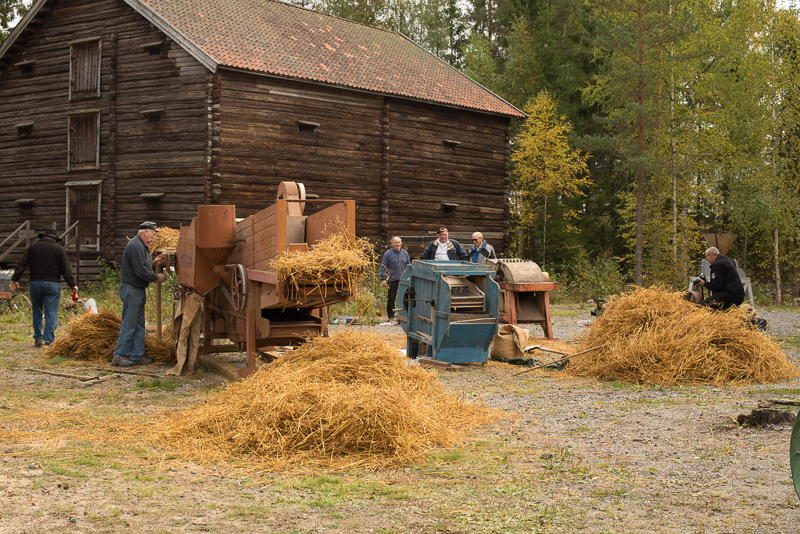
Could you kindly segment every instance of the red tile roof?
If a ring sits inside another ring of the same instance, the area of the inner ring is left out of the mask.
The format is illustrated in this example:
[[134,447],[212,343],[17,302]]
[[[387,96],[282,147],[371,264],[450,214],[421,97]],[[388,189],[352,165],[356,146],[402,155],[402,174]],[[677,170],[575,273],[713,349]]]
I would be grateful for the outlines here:
[[273,0],[125,0],[213,70],[218,66],[244,69],[262,73],[326,83],[515,117],[525,117],[521,111],[400,34],[321,14]]

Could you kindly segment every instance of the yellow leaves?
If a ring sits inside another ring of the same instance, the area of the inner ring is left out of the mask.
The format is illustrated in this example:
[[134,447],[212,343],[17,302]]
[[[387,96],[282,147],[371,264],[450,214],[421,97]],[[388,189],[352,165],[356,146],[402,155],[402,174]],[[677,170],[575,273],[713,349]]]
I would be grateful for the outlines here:
[[559,115],[556,103],[550,94],[545,91],[539,94],[525,107],[525,111],[529,116],[519,136],[515,139],[512,160],[515,165],[515,173],[512,187],[519,197],[520,217],[525,218],[532,211],[535,202],[553,195],[574,196],[583,194],[582,189],[590,184],[587,162],[589,155],[571,146],[567,138],[572,128],[563,115]]

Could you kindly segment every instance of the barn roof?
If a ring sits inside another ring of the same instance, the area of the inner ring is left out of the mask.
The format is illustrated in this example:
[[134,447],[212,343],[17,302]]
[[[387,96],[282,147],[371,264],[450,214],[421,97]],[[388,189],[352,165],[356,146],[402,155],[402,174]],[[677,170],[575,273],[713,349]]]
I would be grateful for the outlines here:
[[[520,110],[402,35],[340,18],[324,15],[275,0],[124,0],[132,7],[213,72],[219,67],[239,69],[262,74],[327,84],[515,117],[525,117]],[[47,0],[38,0],[0,49],[0,57],[21,32],[20,28]]]

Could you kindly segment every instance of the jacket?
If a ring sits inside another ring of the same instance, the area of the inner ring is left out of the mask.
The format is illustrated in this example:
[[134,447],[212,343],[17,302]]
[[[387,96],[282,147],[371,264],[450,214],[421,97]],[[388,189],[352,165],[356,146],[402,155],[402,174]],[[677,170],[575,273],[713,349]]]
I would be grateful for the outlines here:
[[137,236],[130,240],[124,251],[123,256],[121,270],[121,280],[125,283],[138,288],[146,288],[152,282],[156,281],[158,277],[152,269],[152,260],[149,248],[137,233]]
[[723,291],[727,292],[734,300],[743,299],[744,295],[744,288],[733,261],[724,255],[719,255],[710,267],[711,272],[710,279],[704,285],[713,292],[712,294]]
[[474,246],[470,249],[469,254],[470,261],[482,265],[486,264],[488,259],[497,259],[497,257],[494,248],[484,240],[483,245],[479,248]]
[[45,238],[30,245],[17,265],[11,281],[18,282],[26,269],[30,268],[30,281],[59,282],[62,276],[70,287],[77,286],[67,254],[63,247],[55,241]]
[[[453,261],[458,260],[467,261],[468,257],[466,251],[456,240],[448,239],[447,252],[449,260]],[[422,260],[431,260],[435,259],[436,250],[438,246],[438,239],[434,239],[424,250],[422,256]]]
[[411,260],[408,253],[404,248],[397,252],[391,248],[384,253],[382,258],[380,272],[381,280],[396,281],[400,280],[402,274],[407,266],[411,264]]

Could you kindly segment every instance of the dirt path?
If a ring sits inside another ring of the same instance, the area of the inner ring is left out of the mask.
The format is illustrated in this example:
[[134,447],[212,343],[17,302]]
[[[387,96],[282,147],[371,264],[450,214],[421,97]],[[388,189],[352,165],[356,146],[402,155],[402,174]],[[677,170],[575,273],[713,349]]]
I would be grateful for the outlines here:
[[[242,462],[230,465],[200,465],[180,460],[172,453],[116,438],[106,422],[116,417],[146,422],[153,412],[198,404],[222,382],[217,376],[200,372],[191,378],[155,383],[128,376],[81,389],[75,379],[48,376],[24,370],[30,366],[86,375],[96,367],[64,362],[49,367],[14,328],[7,326],[0,342],[0,533],[62,532],[126,532],[429,533],[584,532],[593,534],[664,533],[791,533],[800,530],[800,503],[793,489],[788,461],[790,427],[740,428],[732,418],[753,409],[760,399],[799,396],[800,382],[731,388],[645,388],[573,378],[565,372],[536,371],[514,378],[519,369],[496,363],[440,374],[442,382],[460,395],[509,412],[509,421],[476,437],[457,450],[435,452],[422,465],[374,473],[354,471],[333,473],[293,470],[281,473],[257,472]],[[565,341],[581,332],[589,310],[555,316],[556,335]],[[781,338],[794,338],[800,314],[768,318]],[[377,328],[397,342],[398,327]]]

